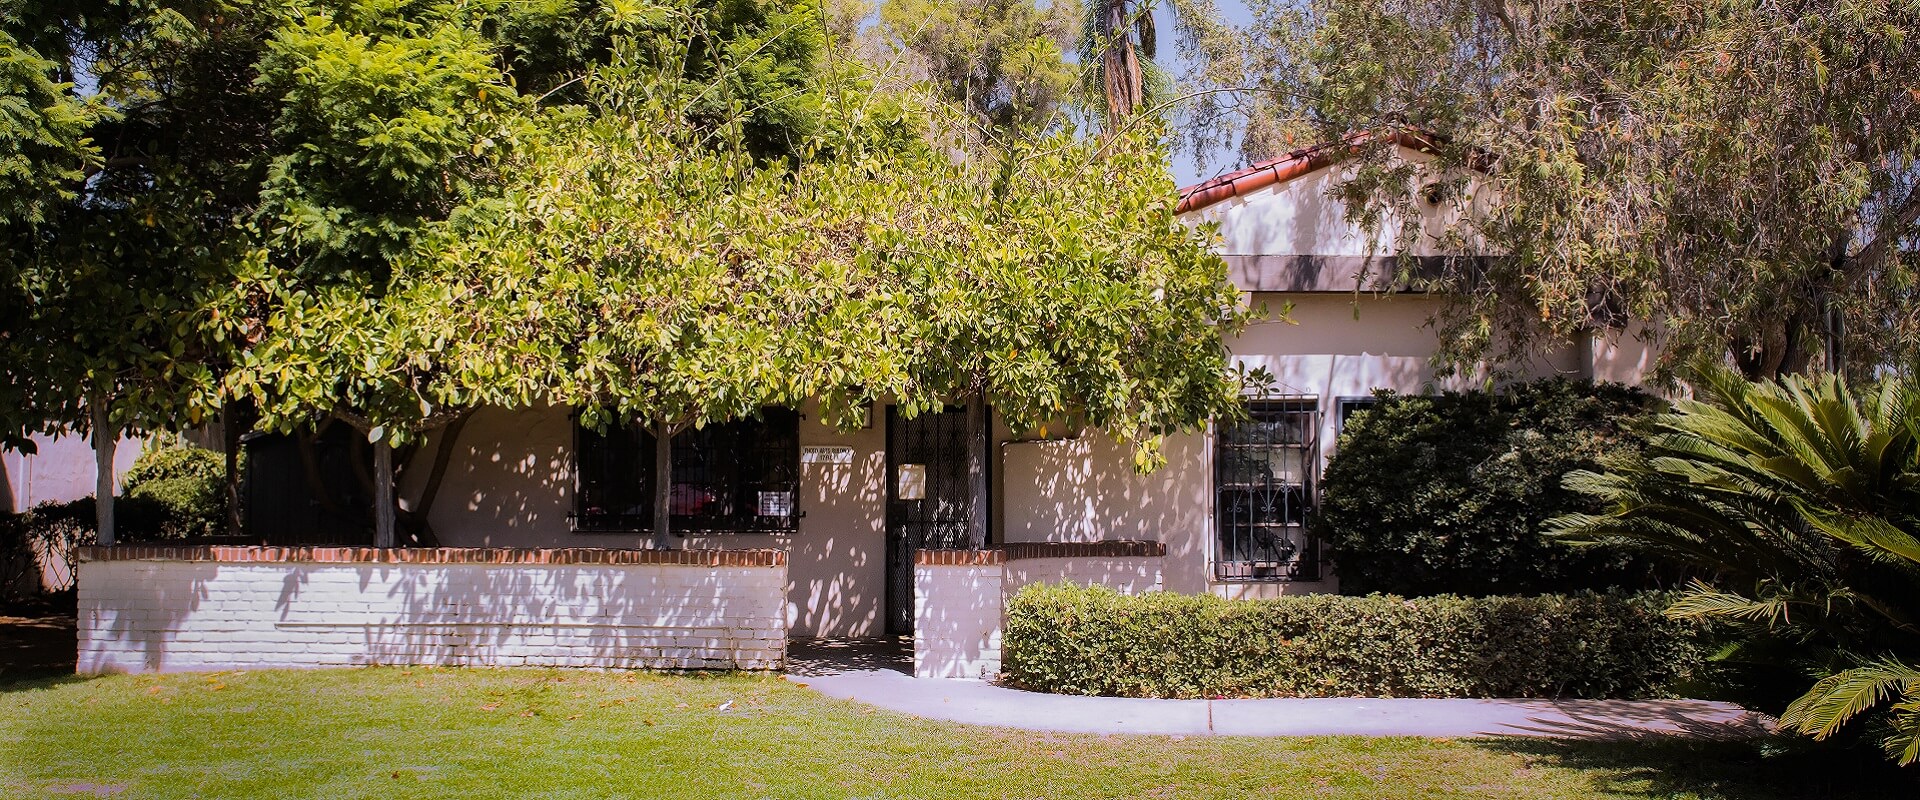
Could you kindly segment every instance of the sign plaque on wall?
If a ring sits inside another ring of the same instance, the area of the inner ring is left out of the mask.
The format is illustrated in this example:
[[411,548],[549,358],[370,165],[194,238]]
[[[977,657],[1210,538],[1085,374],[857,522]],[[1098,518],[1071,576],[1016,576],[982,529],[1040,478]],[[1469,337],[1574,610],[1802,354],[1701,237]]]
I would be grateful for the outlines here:
[[801,448],[801,464],[847,465],[853,463],[853,450],[852,446],[827,445],[812,445]]

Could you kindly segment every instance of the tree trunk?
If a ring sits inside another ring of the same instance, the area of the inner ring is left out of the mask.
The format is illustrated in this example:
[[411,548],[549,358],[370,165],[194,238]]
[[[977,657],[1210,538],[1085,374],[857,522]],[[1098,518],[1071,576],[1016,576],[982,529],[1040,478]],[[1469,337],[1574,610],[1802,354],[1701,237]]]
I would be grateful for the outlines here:
[[653,542],[655,549],[675,549],[670,530],[672,471],[671,453],[673,430],[670,424],[662,420],[655,423],[655,458],[653,504]]
[[384,438],[374,444],[374,509],[375,529],[374,546],[380,548],[391,548],[396,546],[396,507],[394,491],[392,448],[389,442]]
[[108,546],[115,544],[114,500],[116,492],[114,462],[118,433],[112,425],[109,407],[105,400],[95,399],[92,404],[92,432],[96,471],[96,481],[95,492],[97,545]]
[[967,470],[969,489],[969,504],[968,527],[971,549],[984,549],[988,542],[990,526],[990,497],[988,491],[988,482],[990,447],[990,415],[983,396],[975,396],[966,406]]
[[1143,78],[1132,36],[1127,4],[1124,0],[1098,0],[1104,6],[1101,12],[1104,16],[1102,62],[1103,84],[1107,108],[1108,133],[1117,133],[1127,120],[1131,119],[1141,101]]

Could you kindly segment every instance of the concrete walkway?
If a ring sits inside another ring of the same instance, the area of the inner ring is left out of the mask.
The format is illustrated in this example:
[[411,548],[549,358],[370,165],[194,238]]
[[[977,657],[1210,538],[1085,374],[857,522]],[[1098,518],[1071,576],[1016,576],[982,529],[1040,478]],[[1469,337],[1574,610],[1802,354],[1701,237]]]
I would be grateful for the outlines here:
[[1116,734],[1275,736],[1340,735],[1452,737],[1506,736],[1590,739],[1628,739],[1667,736],[1749,738],[1767,733],[1771,719],[1730,704],[1691,700],[1635,701],[1579,701],[1427,699],[1312,699],[1164,700],[1065,696],[1026,692],[974,681],[920,679],[885,668],[789,675],[788,679],[827,695],[929,719],[1039,731]]

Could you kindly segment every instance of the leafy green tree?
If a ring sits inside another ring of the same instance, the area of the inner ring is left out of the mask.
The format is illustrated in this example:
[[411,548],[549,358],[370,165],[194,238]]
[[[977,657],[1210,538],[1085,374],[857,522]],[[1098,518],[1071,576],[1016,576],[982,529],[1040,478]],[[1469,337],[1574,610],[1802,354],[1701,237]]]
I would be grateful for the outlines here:
[[1911,249],[1920,212],[1913,159],[1920,150],[1919,106],[1910,90],[1920,78],[1912,37],[1920,12],[1908,3],[1810,2],[1735,4],[1693,0],[1613,4],[1398,0],[1387,2],[1257,0],[1242,57],[1221,61],[1218,84],[1243,88],[1253,133],[1313,131],[1320,142],[1389,129],[1425,132],[1438,161],[1424,167],[1399,162],[1385,139],[1363,139],[1352,162],[1358,172],[1341,189],[1359,219],[1376,224],[1386,212],[1413,213],[1428,197],[1474,210],[1441,245],[1458,254],[1501,253],[1494,261],[1457,260],[1432,284],[1455,299],[1441,329],[1455,363],[1523,352],[1531,342],[1625,319],[1660,321],[1669,372],[1695,354],[1732,356],[1749,377],[1769,377],[1824,366],[1861,377],[1884,365],[1909,365],[1920,350]]
[[44,81],[19,95],[18,120],[33,120],[45,130],[79,131],[79,160],[56,157],[32,173],[44,190],[34,210],[0,221],[7,275],[5,369],[18,402],[8,404],[10,439],[33,429],[88,431],[98,454],[97,525],[103,543],[113,538],[112,450],[122,430],[189,425],[214,398],[224,345],[209,336],[201,303],[209,286],[223,285],[233,248],[235,175],[227,166],[259,140],[246,134],[251,117],[214,100],[247,91],[252,77],[231,68],[230,55],[253,47],[246,14],[229,15],[221,3],[84,3],[10,3],[0,22],[14,48],[33,48],[36,57],[9,60],[18,69],[30,63]]
[[[678,430],[748,415],[763,407],[820,398],[825,419],[845,427],[860,424],[873,403],[889,398],[910,416],[955,402],[994,406],[1014,427],[1031,428],[1070,416],[1139,443],[1142,467],[1155,464],[1157,437],[1237,408],[1236,386],[1224,368],[1224,336],[1242,319],[1235,292],[1200,235],[1174,220],[1160,151],[1145,135],[1124,139],[1107,156],[1062,135],[1020,148],[991,171],[949,157],[911,136],[913,104],[890,105],[859,81],[823,87],[823,106],[851,116],[828,116],[814,158],[792,162],[757,158],[740,127],[709,129],[679,111],[704,85],[680,80],[678,66],[633,56],[589,73],[585,107],[544,110],[517,145],[502,195],[456,214],[443,250],[398,274],[422,319],[405,324],[433,330],[434,348],[413,356],[438,376],[425,393],[439,405],[518,407],[547,402],[581,408],[587,424],[641,421],[656,433],[660,490],[668,486],[666,447]],[[665,497],[656,497],[655,543],[669,546]]]
[[[563,105],[582,96],[581,82],[610,59],[616,37],[631,43],[626,55],[636,66],[653,66],[681,92],[678,116],[703,132],[730,126],[753,158],[791,158],[812,134],[819,102],[811,87],[820,40],[817,15],[805,4],[742,3],[588,4],[388,4],[351,2],[290,6],[261,61],[259,81],[277,96],[276,149],[256,217],[264,237],[229,304],[232,333],[252,340],[228,387],[256,404],[262,425],[283,429],[313,426],[328,417],[344,420],[374,444],[375,542],[397,542],[393,475],[407,463],[393,448],[411,448],[427,431],[462,422],[473,404],[444,402],[430,391],[442,368],[430,355],[446,345],[445,298],[407,293],[395,269],[444,243],[455,210],[483,203],[513,179],[502,170],[522,167],[509,152],[542,103]],[[426,466],[431,487],[445,464],[454,427]],[[416,530],[425,522],[424,501],[410,510]],[[521,71],[542,95],[520,94]]]
[[1727,621],[1749,634],[1745,658],[1777,658],[1810,671],[1818,682],[1787,707],[1781,722],[1802,733],[1825,739],[1864,717],[1889,754],[1904,765],[1920,760],[1920,660],[1920,469],[1920,392],[1907,377],[1888,378],[1874,390],[1857,395],[1838,376],[1791,377],[1779,382],[1749,383],[1725,368],[1706,368],[1693,381],[1697,397],[1661,418],[1645,453],[1608,460],[1604,472],[1579,472],[1567,477],[1567,486],[1605,503],[1604,513],[1568,515],[1549,522],[1549,530],[1572,541],[1619,543],[1708,570],[1712,578],[1695,584],[1669,610],[1669,615]]

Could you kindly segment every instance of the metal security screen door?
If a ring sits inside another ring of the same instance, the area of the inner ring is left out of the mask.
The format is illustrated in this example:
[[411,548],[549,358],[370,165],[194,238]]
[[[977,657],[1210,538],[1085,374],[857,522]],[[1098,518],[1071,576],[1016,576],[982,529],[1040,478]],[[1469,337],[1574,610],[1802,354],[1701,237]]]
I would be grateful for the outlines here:
[[951,408],[939,413],[923,413],[911,419],[901,418],[892,406],[887,411],[888,458],[887,481],[887,633],[906,634],[913,632],[914,602],[914,552],[922,548],[955,549],[969,547],[969,512],[972,498],[967,467],[967,414],[963,409]]
[[1250,402],[1248,420],[1217,427],[1215,441],[1216,578],[1224,581],[1318,579],[1320,565],[1315,541],[1306,533],[1316,479],[1318,450],[1315,438],[1320,416],[1313,400]]

